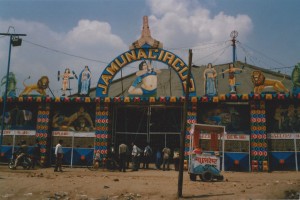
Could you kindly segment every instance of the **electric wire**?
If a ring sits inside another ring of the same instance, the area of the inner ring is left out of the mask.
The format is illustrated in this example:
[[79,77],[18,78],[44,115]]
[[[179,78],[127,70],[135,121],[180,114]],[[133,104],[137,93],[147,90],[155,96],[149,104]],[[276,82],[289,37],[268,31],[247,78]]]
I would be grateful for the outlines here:
[[92,61],[105,64],[109,64],[109,62],[104,62],[106,61],[99,60],[88,58],[81,56],[73,54],[67,53],[63,51],[58,50],[47,47],[33,42],[26,40],[23,39],[25,43],[26,42],[33,45],[49,50],[54,52],[62,54],[73,57],[80,58],[80,59]]
[[200,57],[193,61],[195,63],[200,60],[203,59],[207,58],[219,52],[220,51],[225,51],[226,49],[227,48],[231,45],[228,45],[226,46],[221,49],[216,50],[216,51],[209,53],[209,54],[202,57]]

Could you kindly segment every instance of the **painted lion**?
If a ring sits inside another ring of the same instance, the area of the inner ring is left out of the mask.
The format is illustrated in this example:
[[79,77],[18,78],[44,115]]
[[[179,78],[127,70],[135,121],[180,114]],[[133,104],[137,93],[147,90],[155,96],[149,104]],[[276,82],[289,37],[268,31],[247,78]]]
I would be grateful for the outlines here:
[[19,96],[26,95],[30,94],[32,91],[35,91],[44,96],[46,95],[46,90],[49,86],[49,78],[46,76],[42,76],[38,81],[36,84],[26,85],[25,82],[26,78],[23,82],[23,84],[25,88],[21,93]]
[[258,70],[256,70],[252,72],[251,78],[252,82],[254,85],[254,93],[256,94],[260,94],[263,90],[263,89],[267,87],[271,87],[277,92],[287,92],[288,94],[289,90],[283,85],[282,81],[271,79],[269,79],[265,78],[264,74],[260,71]]

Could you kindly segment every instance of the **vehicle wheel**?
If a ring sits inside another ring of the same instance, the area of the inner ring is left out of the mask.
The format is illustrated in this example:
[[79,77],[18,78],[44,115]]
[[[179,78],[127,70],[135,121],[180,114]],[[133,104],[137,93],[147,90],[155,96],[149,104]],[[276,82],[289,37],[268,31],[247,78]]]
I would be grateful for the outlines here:
[[10,161],[8,165],[9,169],[15,169],[14,165],[14,161],[12,161],[14,160]]
[[196,175],[194,174],[190,174],[190,180],[192,181],[196,181]]
[[203,182],[203,175],[201,174],[199,176],[201,181],[202,180]]
[[209,171],[205,171],[202,175],[203,180],[202,178],[202,180],[206,182],[209,181],[213,180],[212,179],[212,173]]
[[215,178],[218,178],[216,179],[220,181],[224,180],[224,176],[223,175],[219,175]]

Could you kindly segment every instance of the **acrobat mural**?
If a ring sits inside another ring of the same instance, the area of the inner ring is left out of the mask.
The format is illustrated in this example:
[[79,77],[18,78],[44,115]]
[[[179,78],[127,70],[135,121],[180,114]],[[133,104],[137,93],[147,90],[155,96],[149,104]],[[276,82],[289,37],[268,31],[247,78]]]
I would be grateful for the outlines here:
[[[20,106],[16,104],[16,105],[7,111],[4,115],[4,127],[7,129],[19,129],[21,126],[22,128],[23,129],[34,129],[33,118],[33,114],[31,110],[21,107]],[[1,121],[0,124],[2,121],[2,116],[0,116]]]
[[[145,96],[149,97],[152,96],[156,96],[157,92],[157,74],[161,73],[161,70],[157,69],[154,69],[151,63],[147,63],[146,61],[142,61],[139,65],[139,71],[137,72],[136,73],[137,78],[135,80],[128,90],[129,95],[135,96]],[[138,85],[140,82],[142,86],[138,87]]]
[[236,85],[237,87],[235,75],[236,74],[239,72],[242,72],[243,70],[244,69],[236,68],[234,65],[234,63],[230,63],[228,69],[227,69],[224,71],[220,73],[223,74],[228,73],[228,81],[230,88],[230,93],[236,93]]
[[206,68],[203,73],[204,79],[204,87],[205,95],[209,96],[213,96],[217,95],[217,91],[216,86],[217,86],[216,81],[217,73],[212,64],[213,63],[208,63],[208,64]]
[[85,109],[82,105],[81,107],[79,107],[78,111],[74,113],[68,117],[58,111],[54,114],[53,118],[52,125],[55,130],[68,131],[66,130],[73,131],[82,131],[80,132],[93,131],[94,129],[94,127],[92,119],[90,115]]
[[299,63],[296,65],[295,66],[292,73],[291,77],[293,85],[293,93],[300,93],[300,63]]
[[299,105],[278,105],[275,110],[274,117],[275,122],[270,124],[272,124],[272,130],[275,132],[299,132],[300,130],[300,109]]
[[[7,96],[10,97],[16,97],[16,87],[17,81],[14,73],[13,72],[9,72],[8,79],[7,92]],[[4,96],[5,92],[5,90],[7,78],[5,75],[1,80],[1,83],[0,88],[2,88],[3,86],[4,89],[2,93],[2,96]]]
[[79,76],[78,83],[78,94],[81,96],[89,96],[91,81],[91,74],[90,70],[88,66],[85,66],[83,70],[81,72]]
[[59,81],[61,77],[62,79],[62,96],[65,96],[67,90],[70,91],[70,95],[71,94],[70,81],[70,80],[76,78],[77,80],[77,76],[73,70],[71,74],[71,70],[68,68],[66,68],[63,74],[60,74],[60,71],[58,71],[58,81]]
[[26,80],[30,79],[30,75],[28,78],[23,81],[24,89],[20,94],[19,96],[28,95],[35,91],[43,96],[46,96],[46,89],[49,88],[49,78],[47,76],[43,76],[37,81],[38,82],[33,84],[27,85],[25,83]]

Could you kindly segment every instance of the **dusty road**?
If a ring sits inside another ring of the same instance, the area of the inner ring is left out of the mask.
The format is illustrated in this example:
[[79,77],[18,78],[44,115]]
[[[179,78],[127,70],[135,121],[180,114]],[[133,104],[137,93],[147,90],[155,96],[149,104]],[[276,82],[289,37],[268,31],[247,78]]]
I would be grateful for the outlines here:
[[[121,172],[117,171],[113,172],[105,171],[101,169],[97,171],[91,171],[85,168],[64,168],[64,172],[53,172],[53,168],[47,168],[31,170],[24,170],[20,168],[16,170],[9,170],[7,166],[0,166],[0,199],[46,199],[67,199],[74,200],[97,199],[102,200],[107,199],[138,199],[142,200],[147,199],[155,200],[162,199],[177,199],[178,183],[178,172],[173,170],[168,171],[164,171],[152,169],[147,170],[143,169],[133,172],[129,170],[126,172]],[[300,172],[244,173],[246,172],[223,172],[225,180],[221,182],[202,182],[198,179],[194,182],[190,181],[188,173],[185,170],[183,185],[183,197],[179,199],[282,199],[293,198],[298,200],[300,191]]]

